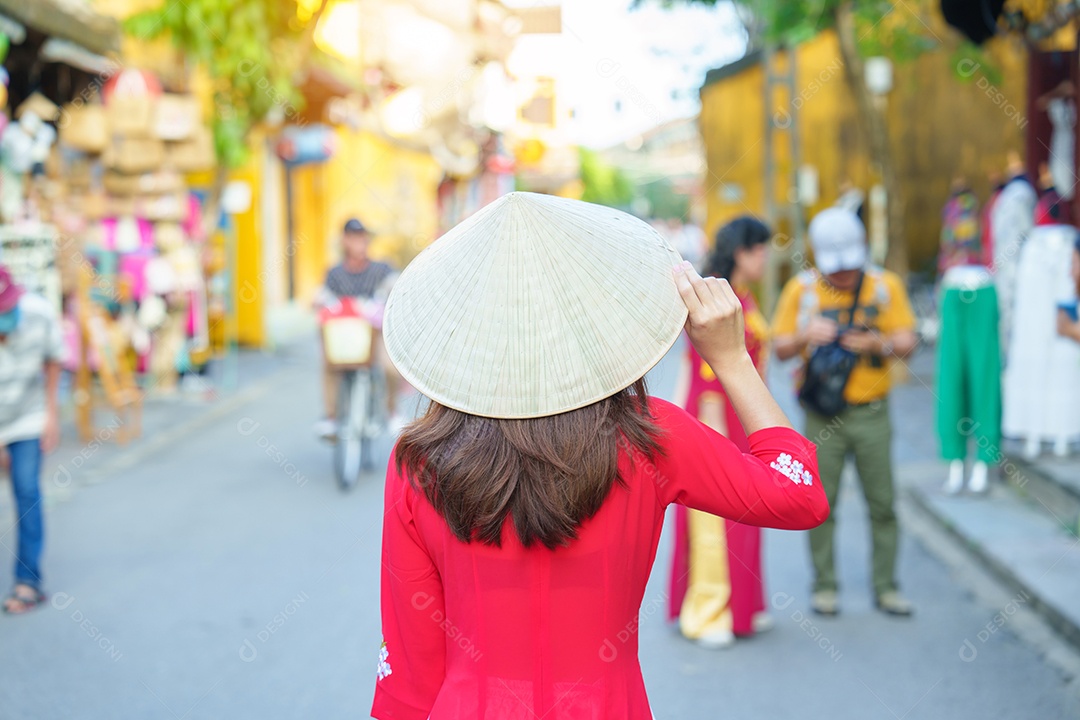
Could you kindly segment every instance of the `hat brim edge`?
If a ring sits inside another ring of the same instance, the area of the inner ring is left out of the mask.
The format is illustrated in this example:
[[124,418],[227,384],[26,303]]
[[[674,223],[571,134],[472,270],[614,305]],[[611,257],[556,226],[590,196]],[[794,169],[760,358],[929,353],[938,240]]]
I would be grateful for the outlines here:
[[[670,338],[661,343],[656,354],[639,374],[615,390],[602,393],[594,397],[569,406],[548,412],[529,414],[495,415],[481,413],[453,401],[446,400],[439,397],[441,393],[432,391],[430,386],[410,371],[408,367],[394,358],[394,351],[390,343],[386,343],[387,353],[400,375],[419,392],[432,401],[449,408],[471,415],[496,419],[532,419],[553,416],[583,408],[612,396],[626,389],[645,376],[664,358],[674,345],[683,331],[688,314],[685,306],[680,314],[681,319],[675,327]],[[387,324],[391,324],[389,312],[385,317],[383,331],[385,336]]]

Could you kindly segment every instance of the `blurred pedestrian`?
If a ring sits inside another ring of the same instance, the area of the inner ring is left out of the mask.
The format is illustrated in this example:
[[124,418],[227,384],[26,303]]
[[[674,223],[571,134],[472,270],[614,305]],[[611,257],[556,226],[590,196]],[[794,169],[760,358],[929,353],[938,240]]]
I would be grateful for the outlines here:
[[[388,301],[384,335],[393,361],[431,402],[428,412],[404,430],[388,469],[383,533],[382,612],[383,639],[372,715],[406,720],[525,717],[651,717],[637,655],[639,615],[667,504],[675,502],[749,523],[795,529],[815,526],[828,513],[810,443],[792,429],[747,355],[739,301],[725,280],[700,278],[686,262],[673,274],[674,250],[643,222],[610,208],[530,193],[510,193],[453,229],[404,271]],[[646,396],[643,376],[673,344],[684,327],[701,357],[715,370],[749,437],[750,455],[668,402]]]
[[[342,261],[328,271],[323,285],[318,292],[315,303],[318,308],[330,306],[345,298],[384,303],[397,272],[389,264],[369,258],[370,232],[359,219],[352,218],[345,223],[341,238]],[[332,440],[337,436],[337,400],[341,373],[329,364],[324,358],[322,374],[324,417],[315,424],[315,434],[322,438]],[[400,381],[398,373],[386,356],[381,337],[375,336],[375,362],[386,381],[387,416],[390,420],[391,431],[396,433],[405,423],[396,410]]]
[[44,533],[40,479],[42,455],[56,448],[60,434],[58,403],[58,392],[63,344],[60,324],[48,302],[40,296],[23,292],[6,267],[0,265],[0,443],[10,475],[15,502],[17,530],[17,543],[13,590],[3,604],[4,613],[21,614],[44,602],[40,562],[43,549]]
[[899,532],[895,508],[888,395],[891,383],[890,366],[913,351],[917,343],[915,320],[903,282],[895,273],[868,265],[864,226],[852,211],[831,207],[818,214],[808,226],[816,267],[791,278],[781,294],[773,326],[775,351],[781,361],[800,355],[804,358],[804,384],[799,396],[806,410],[806,434],[817,446],[821,476],[833,513],[828,520],[809,534],[815,574],[811,609],[823,615],[836,615],[840,609],[834,556],[835,510],[843,467],[848,456],[853,456],[869,512],[873,544],[872,577],[877,608],[902,617],[914,612],[911,603],[899,593],[895,572]]
[[[765,611],[761,561],[761,533],[758,527],[676,505],[674,551],[669,598],[669,618],[678,621],[681,634],[705,647],[721,648],[733,645],[736,636],[749,636],[772,625]],[[768,326],[749,288],[765,276],[770,229],[754,217],[742,216],[722,227],[706,260],[705,275],[728,280],[742,305],[746,347],[760,376],[764,379],[768,354]],[[681,363],[675,402],[704,424],[731,439],[744,452],[750,452],[746,434],[716,375],[691,344]]]

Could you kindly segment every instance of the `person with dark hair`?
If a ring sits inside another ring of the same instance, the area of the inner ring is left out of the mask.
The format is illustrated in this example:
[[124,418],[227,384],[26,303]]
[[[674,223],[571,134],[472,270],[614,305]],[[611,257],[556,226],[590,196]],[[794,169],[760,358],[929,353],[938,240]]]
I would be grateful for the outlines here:
[[[678,621],[681,634],[703,646],[717,649],[731,646],[737,636],[749,636],[772,625],[765,609],[761,564],[761,533],[758,527],[679,506],[675,510],[675,535],[669,599],[669,618]],[[768,227],[754,217],[742,216],[721,227],[705,265],[705,275],[728,280],[740,302],[744,316],[746,347],[759,373],[764,379],[768,354],[768,326],[748,286],[763,279],[771,233]],[[683,358],[674,402],[702,423],[731,439],[744,453],[748,451],[747,437],[717,375],[691,344]]]
[[[344,225],[341,241],[342,257],[341,262],[329,270],[323,285],[317,294],[315,304],[317,308],[335,306],[342,298],[385,301],[397,273],[389,264],[369,258],[370,233],[366,226],[357,218],[349,218]],[[314,433],[322,439],[333,440],[337,435],[337,411],[338,389],[341,373],[333,368],[324,358],[322,376],[324,417],[315,424]],[[387,384],[387,416],[390,420],[390,430],[395,433],[405,423],[397,414],[398,377],[395,369],[386,357],[382,343],[376,335],[375,359]]]
[[[819,525],[829,513],[811,443],[794,430],[764,385],[746,349],[741,304],[726,280],[699,277],[648,224],[617,210],[563,198],[516,192],[502,197],[457,226],[414,260],[395,285],[386,308],[384,335],[389,353],[405,378],[432,401],[426,414],[405,429],[394,450],[386,478],[381,590],[383,635],[372,716],[402,720],[605,718],[643,720],[652,718],[638,660],[639,612],[668,504],[677,503],[756,525],[801,529]],[[748,436],[749,453],[668,402],[647,396],[643,376],[673,345],[684,328],[698,352],[715,371]]]

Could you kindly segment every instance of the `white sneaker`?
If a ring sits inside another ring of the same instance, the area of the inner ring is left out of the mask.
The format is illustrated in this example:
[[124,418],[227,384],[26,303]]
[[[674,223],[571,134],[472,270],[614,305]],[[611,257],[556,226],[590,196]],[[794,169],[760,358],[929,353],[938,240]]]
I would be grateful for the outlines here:
[[952,495],[958,494],[963,489],[964,483],[963,473],[964,471],[964,462],[961,460],[955,460],[950,463],[948,479],[943,487],[943,491],[947,494]]
[[752,628],[755,633],[762,633],[771,630],[775,627],[775,622],[772,616],[765,612],[759,612],[754,614],[752,621]]
[[1036,459],[1041,454],[1041,439],[1029,437],[1024,444],[1023,453],[1024,458],[1030,460]]
[[729,630],[723,630],[708,634],[696,639],[695,642],[701,647],[714,650],[725,649],[732,647],[735,643],[736,639],[733,633]]
[[1069,455],[1069,444],[1067,439],[1058,437],[1053,444],[1053,453],[1055,457],[1064,458]]
[[331,441],[336,439],[337,435],[337,426],[336,421],[330,418],[323,418],[316,422],[313,427],[314,434],[321,439]]
[[971,492],[976,493],[982,493],[987,490],[988,478],[988,467],[986,463],[981,461],[974,464],[968,486]]

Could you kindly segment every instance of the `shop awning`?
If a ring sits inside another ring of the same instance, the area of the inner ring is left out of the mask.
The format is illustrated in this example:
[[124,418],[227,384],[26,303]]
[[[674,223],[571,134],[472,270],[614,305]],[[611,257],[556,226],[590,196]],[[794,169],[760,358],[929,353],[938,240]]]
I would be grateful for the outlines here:
[[109,58],[89,51],[80,45],[53,36],[42,45],[39,54],[40,58],[47,62],[62,63],[96,75],[109,76],[116,72],[122,67],[120,63]]
[[99,54],[118,53],[121,48],[121,29],[117,19],[95,12],[85,0],[0,0],[0,12],[21,23],[46,35],[65,39],[74,42],[92,52]]

